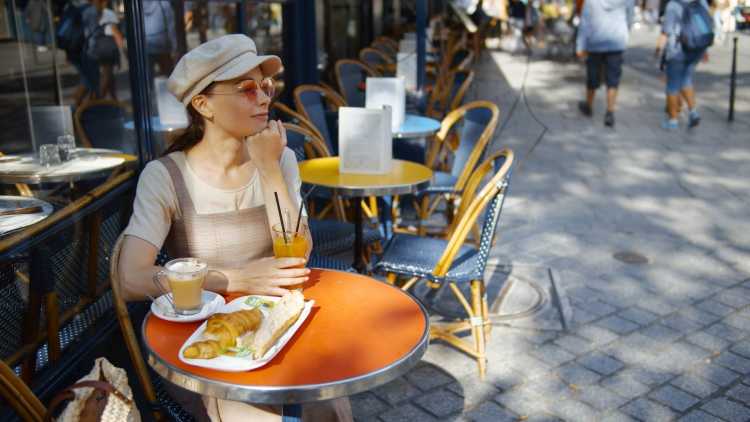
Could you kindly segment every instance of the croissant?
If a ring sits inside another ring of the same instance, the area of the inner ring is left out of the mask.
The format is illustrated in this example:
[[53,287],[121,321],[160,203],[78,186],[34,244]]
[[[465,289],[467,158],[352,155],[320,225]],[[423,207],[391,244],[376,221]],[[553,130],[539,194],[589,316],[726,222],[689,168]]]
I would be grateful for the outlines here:
[[261,311],[257,308],[250,310],[243,310],[225,314],[215,314],[208,319],[205,332],[207,337],[217,341],[223,350],[224,349],[237,346],[237,339],[243,336],[247,333],[256,330],[260,324],[263,317]]
[[211,359],[219,356],[223,350],[219,342],[215,340],[209,340],[205,341],[200,341],[192,344],[184,350],[183,355],[185,358],[192,359]]

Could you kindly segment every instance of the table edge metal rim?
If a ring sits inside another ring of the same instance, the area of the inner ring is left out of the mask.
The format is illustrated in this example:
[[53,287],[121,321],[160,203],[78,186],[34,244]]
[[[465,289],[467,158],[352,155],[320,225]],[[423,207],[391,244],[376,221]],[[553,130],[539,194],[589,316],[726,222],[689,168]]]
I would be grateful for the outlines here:
[[[209,379],[202,376],[191,374],[170,364],[153,351],[146,341],[145,329],[148,319],[152,317],[150,310],[141,325],[141,335],[143,344],[148,354],[148,363],[155,372],[171,383],[194,392],[224,399],[262,404],[288,404],[331,399],[354,394],[371,389],[391,381],[404,374],[421,360],[429,344],[429,332],[430,326],[429,315],[421,302],[415,298],[410,297],[419,307],[425,322],[424,330],[417,344],[401,358],[382,368],[363,375],[327,383],[297,385],[293,387],[240,385]],[[333,272],[343,272],[336,270],[322,269]],[[390,287],[401,290],[394,286],[382,283]]]
[[0,183],[10,184],[17,183],[22,183],[35,185],[39,185],[47,183],[60,183],[75,182],[93,179],[109,175],[116,169],[121,166],[128,167],[132,162],[125,160],[123,162],[111,167],[88,171],[78,172],[65,175],[50,176],[30,173],[0,173]]

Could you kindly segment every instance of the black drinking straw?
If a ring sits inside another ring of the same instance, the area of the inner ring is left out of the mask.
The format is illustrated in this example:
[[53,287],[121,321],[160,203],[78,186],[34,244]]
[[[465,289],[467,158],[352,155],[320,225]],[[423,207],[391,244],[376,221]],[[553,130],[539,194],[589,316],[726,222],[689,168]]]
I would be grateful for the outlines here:
[[301,220],[301,216],[304,205],[304,203],[300,205],[298,213],[298,217],[295,230],[295,236],[296,236],[299,230]]
[[286,232],[283,220],[283,215],[281,210],[280,205],[278,194],[275,190],[274,194],[278,212],[280,219],[280,220],[282,231],[283,236],[285,243],[289,243],[286,236]]
[[315,188],[315,184],[310,190],[310,191],[306,193],[302,199],[298,213],[298,217],[295,230],[295,236],[296,236],[299,230],[299,228],[301,220],[301,214],[305,205],[307,199]]

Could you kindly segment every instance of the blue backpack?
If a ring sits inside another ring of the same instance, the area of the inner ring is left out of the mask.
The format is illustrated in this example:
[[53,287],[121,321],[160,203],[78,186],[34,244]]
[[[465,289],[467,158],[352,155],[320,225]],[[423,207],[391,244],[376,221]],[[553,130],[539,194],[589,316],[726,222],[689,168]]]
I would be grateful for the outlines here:
[[683,5],[683,12],[681,26],[680,41],[683,48],[686,52],[699,51],[704,49],[712,45],[714,39],[713,20],[708,11],[699,0],[695,0]]
[[91,5],[85,5],[78,7],[72,4],[68,4],[63,11],[60,23],[55,34],[57,47],[65,51],[68,59],[74,61],[80,60],[85,48],[85,44],[87,40],[84,32],[83,13],[86,8],[91,7]]

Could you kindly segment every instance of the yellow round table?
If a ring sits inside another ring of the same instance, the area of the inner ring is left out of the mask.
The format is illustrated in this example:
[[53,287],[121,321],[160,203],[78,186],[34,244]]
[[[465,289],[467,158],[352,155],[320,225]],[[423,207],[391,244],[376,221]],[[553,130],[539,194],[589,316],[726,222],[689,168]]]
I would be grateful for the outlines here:
[[366,268],[362,258],[363,244],[362,240],[363,236],[361,198],[371,196],[403,195],[413,193],[422,190],[428,186],[433,175],[432,170],[424,165],[409,161],[393,159],[391,171],[385,174],[355,174],[339,172],[339,157],[324,157],[299,162],[300,179],[305,183],[334,189],[340,195],[353,198],[355,222],[355,247],[354,268],[361,272]]

